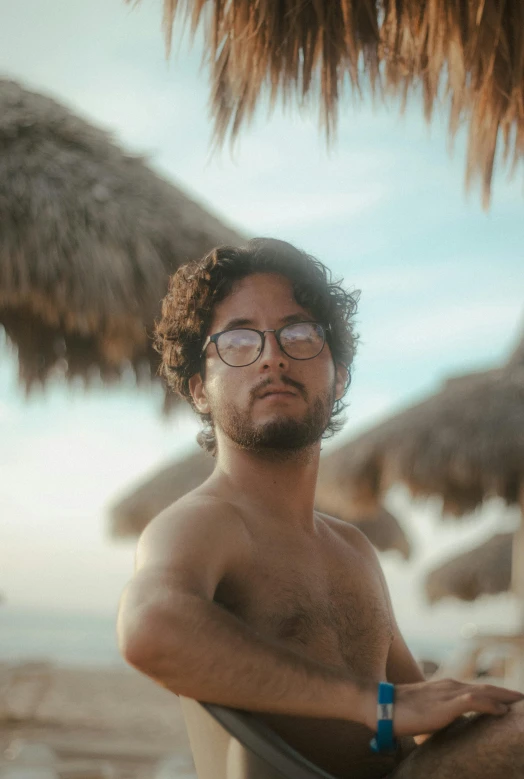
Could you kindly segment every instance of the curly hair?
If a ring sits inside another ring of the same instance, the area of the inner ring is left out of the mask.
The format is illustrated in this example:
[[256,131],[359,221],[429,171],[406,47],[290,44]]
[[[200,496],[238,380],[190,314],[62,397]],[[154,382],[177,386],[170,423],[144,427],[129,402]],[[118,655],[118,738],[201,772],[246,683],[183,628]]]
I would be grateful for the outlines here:
[[[189,402],[196,412],[189,387],[189,382],[192,376],[200,372],[204,375],[205,365],[202,355],[202,347],[211,323],[214,307],[228,296],[236,282],[252,274],[264,272],[281,274],[291,281],[296,302],[320,322],[330,326],[328,341],[335,363],[342,363],[347,369],[346,393],[350,383],[350,370],[356,349],[357,337],[354,331],[354,322],[359,296],[359,291],[350,293],[332,279],[331,272],[318,260],[286,242],[268,238],[255,238],[242,247],[222,246],[214,249],[201,260],[189,263],[179,268],[170,280],[168,292],[162,303],[162,315],[155,327],[154,344],[162,359],[159,372],[166,379],[168,386]],[[211,415],[198,412],[204,424],[197,440],[206,451],[216,455],[216,442]],[[337,418],[347,405],[341,399],[335,402],[330,420],[323,437],[329,437],[339,430],[344,422]]]

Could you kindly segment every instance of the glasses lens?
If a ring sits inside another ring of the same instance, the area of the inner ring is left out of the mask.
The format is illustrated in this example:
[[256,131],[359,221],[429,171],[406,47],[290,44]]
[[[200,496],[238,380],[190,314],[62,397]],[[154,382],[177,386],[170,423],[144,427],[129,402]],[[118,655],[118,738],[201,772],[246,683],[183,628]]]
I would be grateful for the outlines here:
[[257,332],[246,329],[239,329],[223,332],[217,339],[217,348],[220,358],[227,364],[233,367],[240,367],[245,366],[255,361],[260,353],[262,344],[261,337]]
[[305,322],[290,325],[283,328],[280,334],[280,338],[281,346],[287,355],[295,359],[310,359],[318,355],[322,350],[325,340],[325,335],[323,327],[319,324],[311,322]]

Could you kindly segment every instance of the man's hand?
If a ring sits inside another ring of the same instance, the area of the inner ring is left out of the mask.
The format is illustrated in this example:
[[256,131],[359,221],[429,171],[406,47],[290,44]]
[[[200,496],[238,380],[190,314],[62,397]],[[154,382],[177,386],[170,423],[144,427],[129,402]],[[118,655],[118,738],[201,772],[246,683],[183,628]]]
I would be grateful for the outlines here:
[[468,684],[449,679],[424,682],[396,686],[393,727],[396,736],[428,734],[445,727],[461,715],[469,713],[500,715],[507,713],[511,704],[524,699],[524,693],[490,685]]

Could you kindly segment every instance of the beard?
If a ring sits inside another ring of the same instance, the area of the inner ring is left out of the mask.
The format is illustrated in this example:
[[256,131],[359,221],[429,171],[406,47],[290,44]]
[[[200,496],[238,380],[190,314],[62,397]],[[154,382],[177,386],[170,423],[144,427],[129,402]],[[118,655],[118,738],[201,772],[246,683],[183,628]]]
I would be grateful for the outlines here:
[[335,400],[335,387],[315,399],[304,416],[300,420],[283,415],[265,423],[257,425],[253,424],[250,416],[251,404],[247,412],[240,411],[233,403],[220,405],[220,409],[210,409],[214,425],[219,427],[228,438],[241,448],[258,453],[290,453],[303,450],[320,440],[329,422]]

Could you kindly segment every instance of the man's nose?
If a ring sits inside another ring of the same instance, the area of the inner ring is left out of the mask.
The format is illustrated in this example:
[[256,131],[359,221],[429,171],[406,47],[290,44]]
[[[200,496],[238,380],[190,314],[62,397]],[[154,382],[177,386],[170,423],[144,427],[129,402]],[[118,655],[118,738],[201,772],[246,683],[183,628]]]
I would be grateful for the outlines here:
[[281,349],[279,345],[274,332],[265,332],[265,344],[260,359],[261,368],[265,369],[273,367],[277,367],[284,369],[288,368],[289,359]]

